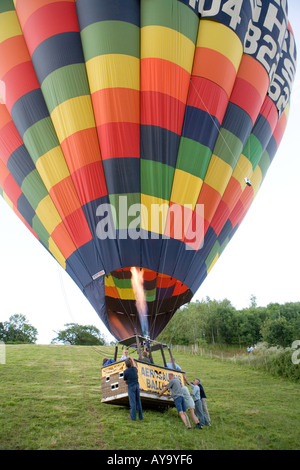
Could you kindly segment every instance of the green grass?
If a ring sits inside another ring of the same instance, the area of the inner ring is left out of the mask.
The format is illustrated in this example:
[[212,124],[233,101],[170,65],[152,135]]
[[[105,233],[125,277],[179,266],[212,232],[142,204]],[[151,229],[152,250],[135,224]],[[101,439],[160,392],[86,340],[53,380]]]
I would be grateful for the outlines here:
[[48,345],[7,345],[6,350],[6,364],[0,364],[0,450],[65,450],[69,449],[104,450],[207,450],[245,449],[252,450],[299,449],[300,436],[299,427],[300,418],[299,395],[299,384],[271,376],[267,372],[251,369],[247,366],[204,356],[195,356],[176,351],[176,360],[186,372],[188,380],[198,377],[202,380],[207,396],[207,402],[213,425],[200,430],[186,431],[174,408],[164,411],[144,410],[144,421],[128,422],[129,410],[125,407],[101,404],[100,371],[104,350],[107,357],[112,355],[113,347],[88,347]]

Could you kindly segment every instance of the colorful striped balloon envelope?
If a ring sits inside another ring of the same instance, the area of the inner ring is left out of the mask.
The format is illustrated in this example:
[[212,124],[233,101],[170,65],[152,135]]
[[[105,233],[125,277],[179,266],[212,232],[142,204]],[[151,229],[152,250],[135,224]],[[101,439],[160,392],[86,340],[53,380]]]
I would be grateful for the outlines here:
[[[24,0],[0,0],[0,193],[27,227],[68,273],[90,302],[110,332],[119,340],[137,333],[157,337],[179,307],[190,301],[240,225],[259,189],[280,143],[287,121],[291,90],[296,68],[296,49],[285,0]],[[142,275],[143,308],[139,308],[139,302],[132,280],[134,266]]]

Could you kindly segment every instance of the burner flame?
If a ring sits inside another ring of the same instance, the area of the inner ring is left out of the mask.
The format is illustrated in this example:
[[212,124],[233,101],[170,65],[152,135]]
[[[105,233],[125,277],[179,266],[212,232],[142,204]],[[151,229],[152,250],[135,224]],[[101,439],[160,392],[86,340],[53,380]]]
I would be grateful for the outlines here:
[[136,305],[139,316],[142,332],[145,335],[149,335],[148,331],[149,327],[148,328],[147,311],[147,304],[144,291],[143,284],[144,281],[143,276],[143,272],[144,271],[132,266],[130,270],[132,275],[131,282],[136,301]]

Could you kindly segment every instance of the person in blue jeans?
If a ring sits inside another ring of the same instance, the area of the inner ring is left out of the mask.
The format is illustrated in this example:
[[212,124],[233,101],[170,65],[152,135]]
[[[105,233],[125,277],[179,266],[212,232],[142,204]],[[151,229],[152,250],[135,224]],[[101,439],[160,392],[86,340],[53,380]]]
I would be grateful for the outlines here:
[[179,379],[175,378],[173,373],[168,374],[169,381],[167,384],[163,384],[163,390],[158,394],[159,398],[165,391],[170,390],[173,398],[175,406],[181,419],[187,428],[191,429],[190,421],[186,412],[186,406],[185,402],[184,397]]
[[130,420],[135,421],[136,419],[136,411],[138,411],[139,420],[143,420],[142,404],[141,403],[139,385],[138,380],[138,376],[136,364],[133,358],[129,358],[125,360],[126,369],[124,371],[123,377],[127,384],[128,390],[128,395],[130,407]]

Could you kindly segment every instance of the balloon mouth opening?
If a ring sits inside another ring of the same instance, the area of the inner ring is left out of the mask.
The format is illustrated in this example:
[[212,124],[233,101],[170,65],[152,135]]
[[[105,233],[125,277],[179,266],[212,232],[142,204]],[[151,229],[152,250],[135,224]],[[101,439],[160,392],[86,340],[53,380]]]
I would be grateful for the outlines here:
[[178,308],[190,301],[193,295],[189,288],[183,283],[174,277],[148,269],[140,267],[129,267],[113,271],[105,277],[105,296],[107,315],[110,332],[119,340],[137,334],[155,339],[168,323]]

